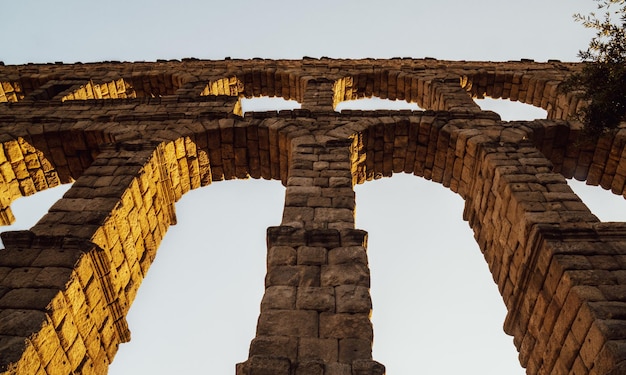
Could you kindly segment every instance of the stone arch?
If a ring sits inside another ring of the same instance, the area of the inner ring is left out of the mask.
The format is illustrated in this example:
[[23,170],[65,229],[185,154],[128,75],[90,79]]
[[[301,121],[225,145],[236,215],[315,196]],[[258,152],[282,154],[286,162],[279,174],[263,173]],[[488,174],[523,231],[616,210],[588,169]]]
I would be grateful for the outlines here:
[[622,129],[615,132],[609,132],[602,134],[596,141],[586,138],[579,123],[560,121],[561,122],[539,120],[522,124],[529,129],[530,138],[536,146],[554,164],[554,170],[562,174],[567,178],[574,178],[580,181],[585,181],[589,185],[600,186],[606,190],[610,190],[613,194],[622,195],[626,194],[626,159],[624,155],[624,147],[626,143],[626,131]]
[[[43,316],[31,317],[30,328],[35,329],[36,335],[25,334],[31,341],[18,341],[13,345],[24,347],[25,354],[15,366],[26,369],[55,367],[62,372],[105,372],[120,342],[128,341],[129,335],[124,318],[125,310],[132,299],[140,278],[152,259],[164,231],[173,219],[172,203],[173,193],[163,188],[168,180],[162,175],[159,160],[164,150],[161,146],[155,154],[134,148],[134,153],[126,154],[110,150],[100,153],[99,162],[107,160],[128,174],[116,174],[121,183],[109,185],[109,194],[97,194],[100,184],[88,182],[98,177],[97,168],[88,169],[78,180],[74,187],[29,231],[4,233],[5,251],[14,252],[26,247],[39,254],[43,251],[53,254],[60,253],[68,254],[67,261],[54,264],[39,262],[30,265],[33,273],[44,272],[54,265],[58,270],[55,284],[41,281],[35,285],[30,285],[13,291],[17,299],[22,295],[35,292],[46,295],[34,306],[21,306],[29,312],[34,307],[47,312]],[[94,199],[79,198],[72,194],[80,190],[93,193]],[[19,308],[14,302],[12,307],[5,294],[4,309]],[[115,191],[124,191],[121,196],[115,197]],[[140,221],[139,216],[153,219]],[[119,189],[120,184],[128,184]]]
[[288,152],[292,135],[297,126],[287,121],[261,117],[243,120],[236,118],[226,118],[213,121],[209,120],[201,120],[195,132],[184,135],[190,139],[186,143],[186,150],[194,155],[189,162],[190,168],[199,170],[199,185],[193,182],[192,186],[204,186],[214,181],[234,179],[258,178],[279,180],[286,184],[289,162]]
[[[116,128],[120,124],[110,123],[108,127],[93,131],[59,123],[55,124],[46,124],[23,135],[3,142],[1,169],[4,183],[3,206],[3,223],[9,224],[14,220],[9,207],[13,200],[59,184],[73,182],[83,175],[102,151],[123,147],[134,147],[144,141],[125,141],[134,138],[135,134],[129,132],[130,128]],[[216,120],[200,120],[195,123],[200,130],[196,133],[190,132],[177,133],[180,138],[175,142],[178,155],[192,155],[179,161],[188,170],[184,174],[192,177],[188,184],[194,188],[206,185],[214,181],[248,177],[280,180],[286,183],[288,164],[287,152],[289,141],[286,134],[294,129],[295,125],[271,119],[255,119],[251,123],[231,118],[224,118]],[[156,136],[155,141],[166,141],[173,136],[155,122],[151,127],[157,132],[167,132],[165,137]],[[89,127],[90,123],[84,123],[83,127]]]
[[31,77],[23,76],[18,80],[1,82],[0,102],[16,102],[24,100],[34,101],[47,100],[74,101],[94,99],[155,98],[174,95],[192,78],[183,73],[164,71],[155,71],[146,73],[120,72],[118,76],[114,73],[108,73],[104,76],[95,75],[87,78],[76,77],[66,78],[51,76]]
[[49,81],[55,79],[54,74],[40,74],[33,76],[34,75],[14,74],[16,73],[3,77],[0,81],[0,103],[6,102],[13,103],[22,101]]
[[[622,156],[626,134],[621,130],[604,134],[596,140],[587,140],[583,133],[581,124],[575,121],[546,121],[539,120],[525,123],[518,122],[525,130],[535,145],[552,163],[555,171],[560,173],[567,178],[574,178],[590,185],[599,186],[621,196],[626,192],[626,173],[622,164],[626,162]],[[475,98],[488,97],[515,100],[545,109],[550,120],[567,120],[576,119],[577,114],[587,103],[575,92],[564,93],[559,90],[559,85],[569,72],[578,68],[558,65],[559,72],[545,72],[494,70],[483,70],[461,77],[461,86]]]
[[[407,147],[407,131],[396,130],[406,128],[416,133],[423,126],[424,143],[417,141],[417,145],[422,147],[424,170],[414,167],[413,173],[443,184],[459,194],[465,201],[464,218],[473,230],[477,242],[488,264],[508,311],[504,330],[514,337],[514,342],[520,353],[520,363],[531,372],[562,372],[571,367],[575,360],[588,367],[601,366],[604,359],[585,357],[585,350],[599,351],[606,336],[599,335],[595,344],[588,331],[591,324],[583,315],[599,317],[596,305],[585,301],[585,295],[599,284],[586,277],[605,271],[593,270],[591,254],[600,251],[595,235],[611,226],[603,226],[567,185],[564,176],[554,171],[552,165],[523,133],[514,138],[502,125],[494,124],[489,128],[501,127],[500,133],[487,134],[478,130],[476,125],[466,128],[456,125],[453,119],[436,119],[399,117],[378,122],[371,121],[359,129],[359,162],[369,166],[368,159],[374,158],[374,171],[382,169],[382,176],[411,170],[399,150]],[[575,319],[584,319],[580,332],[569,332]],[[368,173],[364,179],[357,171],[357,181],[368,180]],[[571,350],[560,350],[563,345],[572,346]],[[594,228],[588,233],[582,228]],[[579,264],[580,259],[590,263]]]
[[[274,97],[281,97],[286,100],[294,100],[302,104],[304,98],[304,94],[308,78],[286,70],[283,71],[270,68],[265,70],[255,70],[239,72],[234,72],[210,79],[208,83],[202,89],[200,96],[232,96],[240,98],[250,98],[263,96]],[[241,116],[241,104],[238,102],[235,106],[233,113]]]
[[[403,115],[358,121],[344,128],[343,133],[353,132],[358,144],[358,163],[355,170],[354,182],[361,183],[373,179],[392,176],[393,173],[410,173],[440,183],[463,196],[469,185],[469,177],[476,161],[472,158],[463,159],[469,151],[474,151],[473,147],[466,150],[459,149],[471,138],[481,136],[477,139],[490,139],[480,128],[491,128],[495,136],[502,134],[516,140],[522,139],[527,134],[511,132],[504,125],[496,131],[500,122],[493,116],[477,116],[472,120],[459,120],[450,112],[426,111],[409,115]],[[331,134],[342,132],[340,128],[331,132]]]
[[482,99],[486,96],[495,99],[508,99],[541,108],[547,111],[549,119],[566,120],[573,118],[585,103],[574,92],[564,93],[559,91],[559,86],[565,78],[565,73],[560,71],[556,74],[552,72],[540,72],[499,69],[490,70],[481,70],[462,75],[460,81],[460,86],[474,98]]
[[124,77],[125,81],[129,84],[135,92],[136,97],[140,98],[145,97],[158,97],[175,95],[178,89],[182,88],[184,85],[190,78],[184,73],[173,72],[164,70],[162,71],[151,72],[146,74],[131,74],[130,77]]
[[[279,177],[287,159],[285,151],[279,149],[288,142],[278,135],[284,127],[294,131],[294,125],[258,121],[248,125],[262,140],[255,147],[241,142],[241,133],[235,127],[236,120],[214,121],[187,135],[170,140],[151,142],[120,142],[108,147],[102,147],[95,162],[80,175],[74,185],[30,231],[3,233],[6,248],[2,259],[12,261],[11,255],[30,248],[35,257],[63,253],[68,255],[64,262],[24,259],[24,265],[13,264],[17,270],[26,269],[34,275],[57,270],[53,281],[34,281],[3,295],[2,309],[10,312],[12,321],[22,327],[12,342],[3,342],[3,348],[11,348],[11,354],[3,358],[3,367],[13,362],[11,370],[19,372],[39,368],[63,372],[104,373],[121,342],[129,341],[129,332],[124,317],[169,225],[176,223],[174,203],[190,189],[222,179],[245,178],[255,173],[267,178]],[[234,176],[228,174],[214,175],[221,163],[201,165],[198,161],[202,152],[209,153],[214,150],[220,150],[222,169],[227,171],[227,154],[231,156]],[[266,151],[265,156],[259,156],[256,173],[253,160],[244,155],[246,161],[241,165],[237,156],[241,147],[251,153]],[[208,145],[209,139],[218,139],[219,145]]]
[[168,72],[153,72],[145,74],[131,74],[112,79],[108,78],[96,79],[90,79],[85,83],[74,84],[69,88],[59,93],[62,101],[70,100],[109,99],[159,98],[158,97],[175,95],[180,88],[182,88],[188,78],[184,74]]
[[416,103],[421,108],[428,110],[475,110],[477,106],[466,98],[458,88],[458,78],[452,75],[423,75],[404,72],[400,70],[374,70],[374,72],[357,72],[337,79],[334,84],[333,107],[343,101],[375,96],[382,99],[403,100]]
[[90,166],[99,153],[100,146],[106,141],[107,137],[104,133],[97,131],[89,131],[85,132],[73,130],[58,124],[53,125],[47,124],[37,128],[22,127],[29,132],[2,142],[0,150],[0,170],[2,175],[1,220],[2,225],[11,224],[14,220],[10,207],[11,202],[17,198],[34,194],[45,189],[74,181],[84,170]]
[[[121,346],[109,370],[109,374],[128,372],[131,368],[136,373],[154,373],[146,370],[158,362],[157,367],[190,374],[204,371],[209,360],[215,374],[234,374],[233,365],[247,356],[249,340],[254,337],[265,272],[265,231],[268,223],[273,224],[280,220],[285,190],[278,180],[250,179],[242,180],[221,181],[185,194],[176,205],[177,224],[169,230],[158,251],[157,256],[141,286],[127,318],[132,337],[130,342]],[[165,323],[175,316],[186,316],[182,324],[168,324],[168,328],[155,330],[155,325],[145,318],[145,313]],[[170,343],[175,342],[185,352],[172,353]],[[221,310],[215,306],[225,306]]]
[[[142,279],[154,257],[157,248],[169,224],[176,222],[172,204],[185,185],[178,174],[183,172],[176,159],[176,144],[171,142],[158,145],[156,151],[133,149],[133,156],[126,156],[127,175],[118,175],[118,182],[105,187],[109,193],[97,198],[87,199],[77,197],[89,191],[98,196],[98,183],[92,186],[89,181],[98,179],[97,171],[87,170],[70,189],[30,231],[3,233],[6,248],[4,255],[28,248],[34,254],[51,253],[63,253],[68,255],[67,262],[51,264],[41,261],[23,265],[34,275],[58,269],[53,280],[28,283],[4,296],[3,307],[13,320],[28,319],[31,332],[23,331],[24,339],[2,344],[4,348],[10,347],[18,357],[4,356],[4,365],[14,361],[17,371],[28,371],[40,367],[55,371],[104,373],[117,350],[119,343],[128,341],[129,334],[124,317]],[[120,162],[120,152],[104,152],[99,160],[108,159],[114,165]],[[38,302],[33,302],[33,292],[39,296]],[[71,232],[72,241],[65,237]]]

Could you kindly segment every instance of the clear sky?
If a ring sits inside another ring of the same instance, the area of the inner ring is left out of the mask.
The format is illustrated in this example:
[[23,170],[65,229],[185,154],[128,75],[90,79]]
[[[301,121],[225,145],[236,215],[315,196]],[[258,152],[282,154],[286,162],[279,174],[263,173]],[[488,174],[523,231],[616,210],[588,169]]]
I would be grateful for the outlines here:
[[[114,60],[131,61],[192,57],[212,59],[232,58],[371,57],[429,57],[458,60],[516,60],[523,59],[576,61],[577,50],[584,49],[592,33],[572,21],[572,13],[593,11],[595,4],[592,0],[537,0],[362,1],[160,1],[20,0],[0,4],[0,59],[9,64]],[[458,196],[439,185],[413,176],[398,175],[357,186],[357,227],[368,231],[375,333],[374,358],[386,365],[388,374],[523,374],[511,338],[503,334],[504,307],[467,224],[461,220],[463,202]],[[265,274],[265,228],[280,224],[284,189],[277,181],[223,181],[186,194],[177,205],[178,224],[169,231],[129,316],[132,343],[122,345],[110,370],[111,375],[150,374],[234,374],[234,363],[246,360],[248,346],[254,335]],[[43,213],[53,199],[42,193],[15,203],[16,216],[27,228]],[[609,214],[626,211],[621,197],[618,202],[591,207],[602,220],[625,220]],[[611,194],[598,188],[583,198],[591,205],[591,198],[611,198]],[[516,120],[529,115],[525,111],[511,116]],[[47,194],[59,196],[59,188]]]

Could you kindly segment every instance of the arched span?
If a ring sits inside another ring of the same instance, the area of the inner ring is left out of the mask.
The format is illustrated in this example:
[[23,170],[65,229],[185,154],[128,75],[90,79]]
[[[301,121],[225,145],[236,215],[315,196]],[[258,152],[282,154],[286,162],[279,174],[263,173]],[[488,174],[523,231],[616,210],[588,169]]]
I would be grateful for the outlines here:
[[[29,248],[36,252],[63,252],[68,254],[67,264],[55,264],[63,269],[48,285],[45,281],[37,285],[45,290],[39,308],[45,310],[51,318],[35,313],[21,318],[28,320],[33,340],[15,344],[22,347],[21,358],[5,358],[16,366],[31,366],[33,361],[50,361],[51,352],[72,353],[77,356],[63,363],[74,371],[105,372],[120,343],[128,341],[129,333],[125,320],[125,315],[169,225],[176,222],[174,203],[189,190],[221,179],[244,178],[256,174],[260,177],[280,177],[282,164],[287,162],[286,148],[289,141],[281,134],[296,130],[293,124],[257,121],[246,126],[238,120],[209,122],[199,130],[173,140],[156,142],[121,141],[110,147],[103,148],[91,166],[78,176],[74,185],[30,231],[3,233],[6,249],[3,256]],[[70,327],[78,327],[74,337],[58,341],[57,332],[63,332]],[[27,298],[30,288],[12,291],[16,299]],[[46,265],[32,264],[32,272],[45,270]],[[242,141],[252,138],[253,131],[257,140],[254,145]],[[83,349],[77,353],[71,351],[78,345]],[[207,163],[202,165],[203,153]]]
[[442,184],[463,195],[469,187],[471,173],[476,162],[473,154],[476,146],[472,143],[489,139],[479,128],[497,126],[498,121],[490,116],[470,121],[458,121],[448,112],[437,112],[427,111],[407,116],[380,117],[373,121],[369,120],[355,123],[351,128],[358,139],[358,161],[354,178],[357,183],[382,177],[388,177],[395,173],[401,172],[414,174]]
[[476,110],[476,105],[457,87],[458,80],[454,75],[444,74],[439,76],[427,75],[421,75],[417,73],[409,73],[398,70],[374,70],[373,72],[363,73],[354,73],[335,80],[334,87],[333,107],[344,101],[375,96],[383,99],[400,100],[417,103],[418,107],[430,110]]
[[34,76],[25,75],[16,73],[7,76],[3,76],[0,80],[0,103],[6,102],[13,103],[22,101],[49,81],[55,79],[55,74],[38,74]]
[[[308,78],[292,72],[273,69],[267,69],[265,70],[257,70],[238,72],[233,72],[220,77],[211,78],[201,91],[200,96],[207,96],[211,95],[216,96],[222,95],[249,98],[265,96],[270,97],[281,97],[287,100],[294,100],[302,104],[304,99]],[[242,115],[241,109],[241,105],[238,101],[232,112],[238,115]]]
[[589,185],[599,186],[618,195],[626,195],[626,154],[624,154],[624,148],[626,144],[626,130],[622,129],[614,132],[606,132],[596,139],[591,139],[585,135],[580,124],[573,122],[536,120],[536,121],[520,123],[521,126],[529,130],[529,137],[533,143],[552,163],[555,170],[567,178],[574,178],[580,181],[585,181]]
[[516,101],[545,109],[549,119],[566,120],[573,118],[584,103],[575,92],[561,92],[559,86],[567,74],[563,72],[556,76],[553,71],[548,74],[543,72],[504,70],[495,69],[493,70],[482,70],[461,76],[460,85],[465,90],[474,98],[481,99],[485,97],[508,99],[512,101]]
[[[357,166],[356,182],[390,175],[398,172],[413,173],[440,182],[456,191],[463,168],[452,152],[442,151],[431,156],[425,151],[437,149],[432,145],[439,141],[443,144],[477,134],[484,128],[483,134],[501,135],[508,141],[518,141],[526,137],[551,163],[551,171],[557,172],[568,178],[575,178],[590,185],[598,185],[618,195],[624,195],[626,191],[626,159],[623,155],[626,142],[626,131],[622,130],[604,134],[596,140],[585,139],[580,125],[574,122],[546,120],[522,121],[503,123],[492,118],[479,116],[475,120],[463,121],[453,120],[453,114],[442,112],[426,112],[422,115],[415,113],[411,116],[392,117],[380,119],[373,125],[351,125],[351,129],[365,129],[359,136],[363,152],[378,156],[367,158]],[[449,161],[457,164],[456,169],[451,168],[445,174],[442,167]],[[443,133],[433,133],[431,129],[443,126]]]
[[69,77],[41,76],[35,77],[21,76],[19,80],[11,81],[0,81],[0,102],[39,101],[43,100],[74,101],[112,99],[152,98],[175,95],[192,77],[185,73],[162,71],[156,71],[139,74],[131,71],[121,71],[117,75],[111,72],[102,76],[92,72],[93,76],[89,75],[84,75],[78,72]]
[[[594,239],[585,240],[580,232],[581,228],[599,226],[599,221],[570,189],[561,174],[553,172],[552,165],[533,144],[521,134],[515,140],[502,129],[500,133],[486,133],[456,125],[451,121],[434,116],[430,119],[417,117],[391,120],[368,124],[362,131],[361,151],[357,160],[367,166],[369,159],[374,158],[374,171],[382,169],[382,175],[389,175],[396,171],[410,171],[401,150],[417,152],[420,167],[414,169],[412,173],[440,182],[460,194],[465,201],[464,219],[468,222],[493,275],[508,311],[505,327],[506,332],[514,336],[514,341],[519,351],[521,364],[532,372],[566,368],[573,357],[567,357],[563,363],[555,347],[561,347],[567,333],[556,329],[547,335],[540,321],[550,319],[548,305],[560,312],[558,319],[550,320],[550,331],[555,325],[570,324],[577,314],[595,314],[588,304],[582,303],[584,291],[579,288],[595,285],[593,281],[584,278],[583,274],[594,272],[591,263],[584,265],[574,263],[588,250],[583,247],[594,248]],[[577,245],[587,244],[574,252],[575,256],[562,257],[563,242],[551,240],[551,235],[570,236],[566,228],[572,227],[579,237]],[[578,351],[595,345],[591,341],[575,340],[574,350],[566,355],[575,356]],[[423,141],[406,141],[412,127],[417,135],[424,134]],[[553,282],[554,273],[567,276],[567,281]],[[422,155],[416,150],[420,146]]]
[[14,220],[10,207],[11,202],[20,197],[34,194],[45,189],[74,181],[79,176],[91,165],[98,154],[107,137],[101,131],[78,131],[59,124],[46,124],[39,127],[22,126],[24,133],[11,139],[6,139],[1,143],[0,152],[0,173],[2,177],[0,185],[2,192],[0,199],[1,214],[0,221],[3,225],[11,224]]
[[[245,120],[233,118],[222,118],[215,120],[193,120],[188,128],[181,130],[178,124],[163,125],[160,121],[143,121],[143,128],[152,136],[151,141],[166,141],[174,139],[180,160],[181,170],[185,169],[186,183],[193,189],[219,180],[249,177],[280,180],[285,184],[287,179],[289,142],[287,135],[298,127],[288,121],[261,118]],[[3,160],[1,165],[4,183],[3,207],[6,225],[13,221],[9,208],[10,202],[20,196],[26,196],[43,189],[76,180],[89,168],[103,150],[114,150],[120,147],[127,147],[144,142],[136,131],[136,124],[120,119],[124,122],[112,121],[96,130],[91,130],[92,122],[44,124],[39,127],[22,127],[30,132],[22,136],[3,142]],[[112,172],[110,167],[95,165],[93,169]],[[108,189],[105,183],[101,190]]]
[[67,89],[58,92],[54,97],[64,101],[86,100],[93,99],[97,100],[118,99],[153,98],[175,95],[179,89],[183,87],[186,82],[189,78],[185,74],[168,72],[152,72],[144,74],[133,74],[120,76],[113,79],[108,78],[91,78],[84,82],[74,83]]

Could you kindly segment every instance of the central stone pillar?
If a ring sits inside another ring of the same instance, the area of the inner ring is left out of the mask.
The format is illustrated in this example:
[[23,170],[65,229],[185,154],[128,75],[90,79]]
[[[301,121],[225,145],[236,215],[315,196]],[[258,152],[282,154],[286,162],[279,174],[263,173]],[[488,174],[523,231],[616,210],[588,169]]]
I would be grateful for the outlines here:
[[372,360],[373,329],[370,319],[371,301],[369,292],[370,278],[366,250],[367,232],[354,229],[354,213],[355,203],[352,178],[351,140],[306,138],[293,139],[282,226],[268,228],[267,242],[268,246],[266,288],[261,307],[256,336],[252,341],[248,361],[237,365],[237,375],[381,375],[385,373],[384,366]]

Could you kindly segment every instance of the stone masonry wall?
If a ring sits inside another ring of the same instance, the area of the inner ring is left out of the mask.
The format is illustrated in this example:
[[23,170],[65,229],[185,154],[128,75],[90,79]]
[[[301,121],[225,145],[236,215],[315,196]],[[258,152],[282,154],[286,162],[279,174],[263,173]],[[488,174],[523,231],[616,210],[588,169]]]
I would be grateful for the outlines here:
[[[382,375],[386,369],[372,358],[367,233],[354,227],[354,184],[407,172],[442,184],[465,199],[464,217],[472,228],[508,311],[504,330],[512,336],[528,374],[623,374],[626,364],[626,223],[601,223],[566,184],[566,178],[577,178],[624,196],[626,185],[626,132],[623,128],[591,142],[580,139],[580,124],[567,120],[586,103],[558,90],[559,83],[580,66],[558,62],[458,62],[429,59],[339,60],[306,58],[298,61],[273,60],[171,61],[136,63],[59,64],[0,66],[0,219],[3,225],[14,221],[9,206],[14,199],[71,181],[73,186],[31,230],[2,233],[5,249],[0,250],[0,374],[105,374],[120,345],[130,338],[125,316],[169,226],[176,223],[175,204],[186,192],[221,180],[253,178],[278,179],[287,187],[282,222],[267,231],[267,275],[256,337],[251,338],[249,357],[235,367],[238,375]],[[547,120],[502,122],[496,113],[481,110],[472,99],[486,96],[515,100],[547,109]],[[418,103],[423,111],[333,111],[338,102],[372,96]],[[277,96],[301,102],[301,110],[241,114],[240,97]]]

